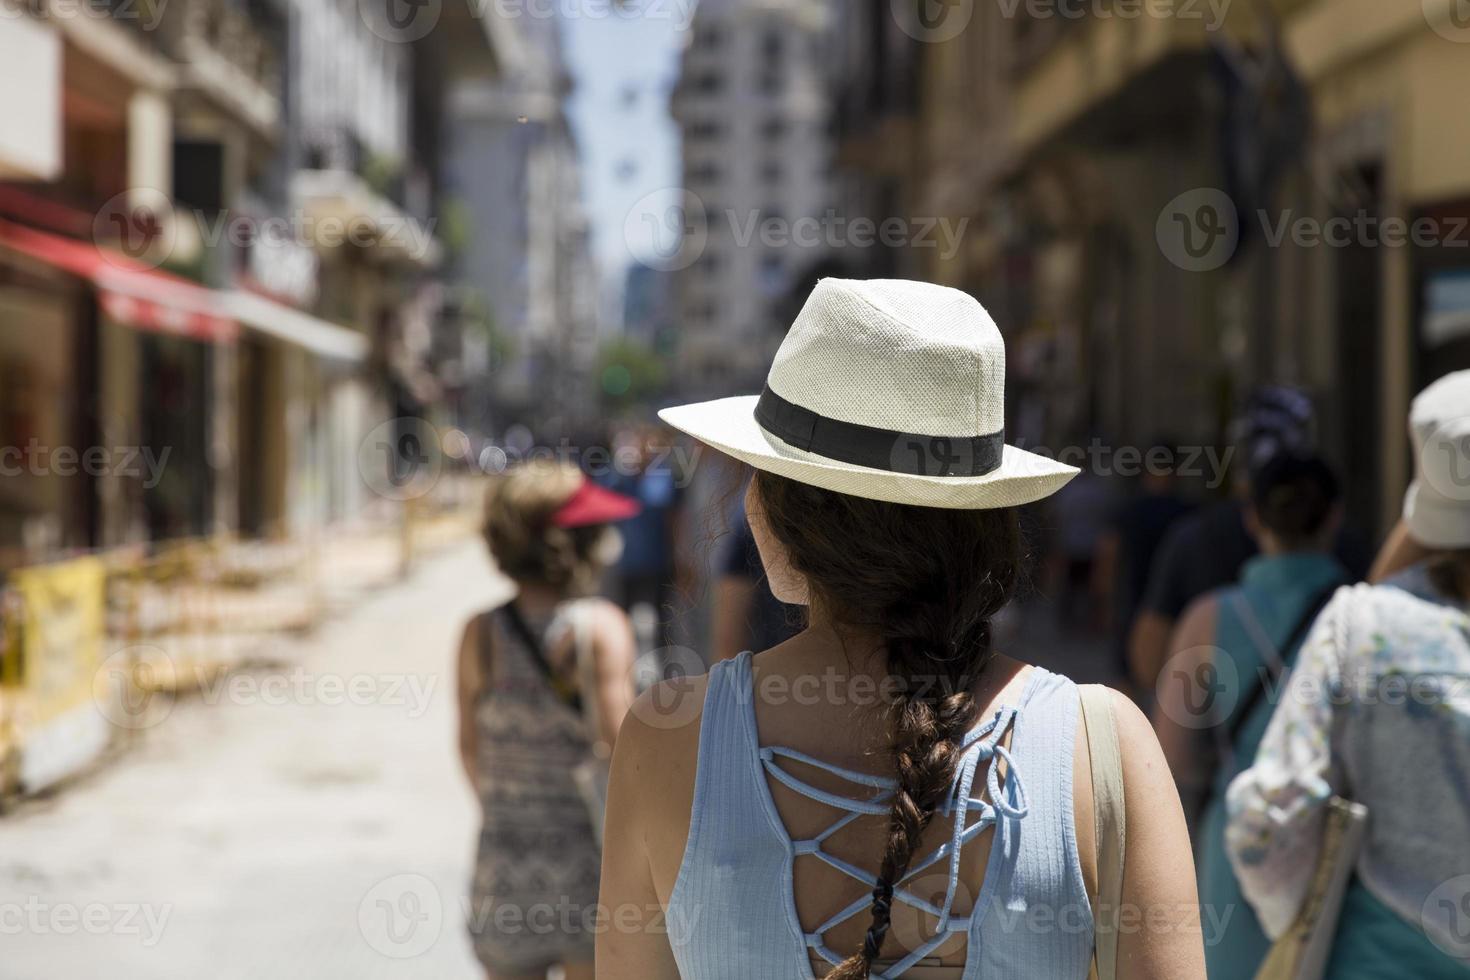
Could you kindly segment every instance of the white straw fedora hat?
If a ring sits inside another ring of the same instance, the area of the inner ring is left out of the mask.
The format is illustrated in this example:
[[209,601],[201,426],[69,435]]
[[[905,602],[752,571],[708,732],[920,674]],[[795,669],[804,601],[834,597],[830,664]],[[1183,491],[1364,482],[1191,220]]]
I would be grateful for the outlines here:
[[828,280],[819,281],[776,354],[763,393],[666,408],[659,416],[672,426],[760,470],[850,495],[905,504],[960,509],[991,509],[1025,504],[1053,494],[1079,472],[1076,468],[1004,444],[1005,350],[999,330],[979,302],[961,291],[932,284],[898,280]]
[[1424,546],[1434,548],[1470,548],[1470,371],[1459,371],[1437,380],[1415,398],[1411,407],[1409,425],[1415,456],[1415,478],[1405,496],[1403,511],[1404,522],[1412,538]]

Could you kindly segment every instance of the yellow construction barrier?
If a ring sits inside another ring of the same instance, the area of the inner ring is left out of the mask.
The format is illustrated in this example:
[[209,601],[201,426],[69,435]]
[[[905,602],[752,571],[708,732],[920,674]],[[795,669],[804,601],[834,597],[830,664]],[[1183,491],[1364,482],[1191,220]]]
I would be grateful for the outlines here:
[[96,557],[85,557],[14,570],[9,576],[5,606],[3,656],[0,661],[0,753],[6,762],[0,769],[0,792],[32,792],[47,787],[86,766],[107,746],[112,729],[94,698],[94,686],[104,654],[106,566]]

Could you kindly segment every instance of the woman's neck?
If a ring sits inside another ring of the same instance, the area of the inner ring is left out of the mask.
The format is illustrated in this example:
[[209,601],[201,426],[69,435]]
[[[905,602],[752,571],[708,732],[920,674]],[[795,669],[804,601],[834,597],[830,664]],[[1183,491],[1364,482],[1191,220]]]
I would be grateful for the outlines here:
[[518,591],[515,601],[522,611],[529,614],[538,614],[549,613],[565,600],[565,595],[560,591],[543,583],[527,582],[517,582]]

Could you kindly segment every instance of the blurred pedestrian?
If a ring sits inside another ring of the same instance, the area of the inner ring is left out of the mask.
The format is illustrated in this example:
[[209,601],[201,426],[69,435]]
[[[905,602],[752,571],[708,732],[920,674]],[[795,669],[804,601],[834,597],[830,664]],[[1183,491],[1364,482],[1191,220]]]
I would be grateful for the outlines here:
[[647,607],[655,626],[654,635],[644,640],[657,648],[669,646],[669,622],[673,612],[682,543],[679,480],[671,453],[673,439],[658,427],[640,427],[625,433],[614,455],[618,465],[609,486],[639,503],[640,511],[617,526],[623,537],[623,550],[616,567],[620,586],[618,601],[631,615],[639,604]]
[[1111,484],[1097,473],[1085,469],[1059,493],[1048,510],[1056,527],[1053,578],[1062,623],[1087,631],[1096,630],[1102,623],[1102,606],[1096,586],[1096,563],[1115,501]]
[[[636,514],[638,503],[592,483],[576,467],[542,460],[518,466],[499,479],[488,492],[484,536],[501,571],[515,582],[518,594],[508,604],[476,616],[465,629],[458,660],[459,743],[463,764],[483,809],[469,920],[475,951],[491,980],[541,977],[559,964],[569,980],[592,977],[593,931],[601,862],[599,840],[607,763],[620,725],[633,699],[634,640],[627,616],[613,602],[585,597],[617,550],[617,532],[609,526]],[[551,928],[530,928],[529,915],[539,908],[573,910],[573,914],[553,917]]]
[[[1245,521],[1252,476],[1280,454],[1315,452],[1314,413],[1309,397],[1297,388],[1267,384],[1253,393],[1241,418],[1234,423],[1232,445],[1238,457],[1231,463],[1232,497],[1202,507],[1174,523],[1159,546],[1140,607],[1129,634],[1129,661],[1135,684],[1141,691],[1152,692],[1160,669],[1171,653],[1168,642],[1176,622],[1187,606],[1198,596],[1236,581],[1244,564],[1258,552]],[[1358,536],[1344,528],[1334,542],[1334,553],[1356,579],[1366,571],[1369,558]]]
[[[1233,776],[1251,764],[1274,706],[1271,696],[1292,664],[1309,626],[1337,589],[1349,581],[1348,573],[1331,554],[1331,544],[1340,515],[1338,480],[1321,458],[1288,454],[1270,461],[1254,479],[1246,523],[1261,552],[1244,565],[1239,583],[1197,599],[1182,616],[1170,646],[1180,652],[1169,660],[1154,709],[1154,724],[1185,803],[1202,796],[1204,803],[1195,839],[1201,899],[1208,921],[1220,924],[1205,937],[1209,980],[1251,980],[1271,945],[1243,898],[1225,851],[1225,790]],[[1208,678],[1210,690],[1199,691],[1200,678]]]
[[[707,676],[655,687],[631,711],[619,741],[609,799],[603,906],[655,911],[598,937],[602,980],[912,976],[911,969],[946,976],[1085,978],[1097,952],[1100,975],[1203,977],[1199,933],[1174,927],[1116,929],[1092,908],[1107,907],[1193,909],[1195,894],[1187,831],[1153,731],[1129,699],[1002,656],[992,647],[991,620],[1010,599],[1022,564],[1017,508],[1054,494],[1077,470],[1004,444],[1004,345],[994,321],[967,293],[922,283],[825,279],[818,283],[775,357],[764,393],[664,410],[668,422],[756,469],[745,508],[774,595],[808,608],[808,628],[772,649],[716,663]],[[1112,789],[1127,780],[1126,831]]]
[[1174,440],[1158,439],[1145,455],[1148,463],[1139,478],[1136,488],[1119,503],[1099,544],[1096,579],[1108,622],[1120,676],[1129,676],[1127,660],[1127,638],[1147,585],[1149,572],[1155,555],[1169,528],[1192,509],[1191,503],[1178,491],[1177,458]]
[[1409,419],[1417,470],[1404,502],[1403,525],[1423,556],[1381,584],[1340,589],[1313,625],[1251,765],[1227,789],[1227,846],[1241,885],[1267,936],[1279,936],[1297,916],[1324,845],[1324,818],[1330,798],[1340,795],[1368,808],[1368,833],[1344,901],[1326,974],[1332,980],[1407,976],[1423,980],[1470,977],[1470,698],[1470,497],[1463,474],[1470,471],[1470,372],[1458,372],[1435,382],[1415,399]]
[[732,532],[724,545],[720,558],[713,612],[711,662],[732,659],[743,651],[770,649],[800,632],[801,608],[779,601],[772,592],[742,503],[734,516]]

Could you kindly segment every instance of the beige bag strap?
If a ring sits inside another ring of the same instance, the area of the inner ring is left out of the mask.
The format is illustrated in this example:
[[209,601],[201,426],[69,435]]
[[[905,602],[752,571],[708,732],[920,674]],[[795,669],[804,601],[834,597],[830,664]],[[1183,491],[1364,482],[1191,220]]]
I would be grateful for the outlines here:
[[1117,922],[1121,901],[1126,833],[1126,812],[1121,758],[1110,690],[1100,685],[1079,686],[1083,721],[1085,725],[1093,791],[1098,887],[1095,915],[1095,963],[1097,980],[1115,980],[1117,965]]

